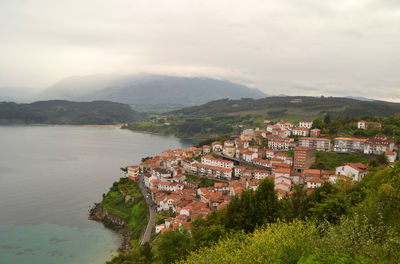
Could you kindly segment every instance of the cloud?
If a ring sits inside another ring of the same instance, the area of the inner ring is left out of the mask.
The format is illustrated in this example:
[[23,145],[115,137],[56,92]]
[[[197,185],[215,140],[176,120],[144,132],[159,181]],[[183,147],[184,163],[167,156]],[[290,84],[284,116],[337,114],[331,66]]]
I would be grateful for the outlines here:
[[118,0],[110,1],[102,0],[70,1],[32,0],[18,1],[4,0],[0,2],[0,40],[2,44],[0,51],[0,86],[47,86],[67,76],[100,73],[130,73],[147,71],[183,75],[203,75],[240,81],[271,94],[348,95],[381,98],[399,98],[400,38],[400,2],[393,0],[284,0],[280,1],[256,0],[243,1],[233,0],[168,0]]

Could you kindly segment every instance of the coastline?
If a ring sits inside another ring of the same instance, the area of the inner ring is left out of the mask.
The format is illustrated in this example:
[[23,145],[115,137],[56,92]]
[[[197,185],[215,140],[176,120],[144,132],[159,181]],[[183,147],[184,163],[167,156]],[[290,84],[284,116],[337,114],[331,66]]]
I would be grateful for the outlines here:
[[124,253],[128,251],[133,248],[131,242],[130,237],[131,229],[126,226],[125,220],[113,215],[109,214],[108,212],[104,212],[101,207],[101,203],[95,203],[89,210],[88,220],[90,220],[102,223],[105,227],[117,233],[121,236],[121,244],[117,251]]

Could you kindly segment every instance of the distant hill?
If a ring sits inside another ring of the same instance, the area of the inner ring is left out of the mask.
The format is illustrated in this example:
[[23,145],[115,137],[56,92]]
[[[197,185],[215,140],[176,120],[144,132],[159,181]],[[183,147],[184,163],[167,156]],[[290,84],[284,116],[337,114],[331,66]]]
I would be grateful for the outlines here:
[[11,102],[0,102],[0,124],[73,124],[77,125],[84,124],[113,124],[118,123],[133,122],[140,119],[141,115],[135,111],[132,110],[128,105],[117,103],[104,101],[84,102],[74,102],[58,100],[54,100],[52,101],[41,101],[29,104],[19,104]]
[[247,98],[262,98],[267,95],[256,89],[252,89],[245,86],[228,81],[202,77],[181,77],[146,74],[140,74],[136,75],[95,75],[67,78],[55,84],[36,96],[34,100],[50,100],[57,99],[77,101],[83,101],[104,100],[122,103],[132,105],[135,109],[144,110],[166,110],[178,109],[188,106],[199,105],[211,101],[224,98],[236,99]]

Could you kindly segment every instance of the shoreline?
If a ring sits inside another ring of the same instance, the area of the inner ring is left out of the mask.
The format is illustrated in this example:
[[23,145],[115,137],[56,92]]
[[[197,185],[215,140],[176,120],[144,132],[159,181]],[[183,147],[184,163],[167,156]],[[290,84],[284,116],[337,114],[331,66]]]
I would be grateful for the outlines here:
[[[144,130],[135,130],[128,128],[126,128],[122,126],[121,129],[125,129],[133,132],[137,132],[150,134],[164,136],[171,136],[175,137],[179,139],[187,140],[198,141],[209,139],[210,137],[198,137],[200,138],[194,137],[190,138],[186,137],[181,137],[175,134],[155,132]],[[212,137],[214,136],[210,136]]]
[[[131,249],[133,248],[131,242],[130,235],[131,231],[130,227],[126,227],[124,220],[118,223],[112,218],[116,216],[109,217],[111,216],[105,211],[103,211],[101,207],[101,203],[94,203],[94,205],[93,206],[89,208],[89,211],[88,220],[94,221],[102,223],[104,227],[114,232],[119,234],[121,238],[121,243],[119,249],[118,247],[118,252],[126,253],[127,252]],[[101,217],[97,214],[99,213],[103,213],[106,212],[106,214]],[[108,219],[107,221],[105,220]]]

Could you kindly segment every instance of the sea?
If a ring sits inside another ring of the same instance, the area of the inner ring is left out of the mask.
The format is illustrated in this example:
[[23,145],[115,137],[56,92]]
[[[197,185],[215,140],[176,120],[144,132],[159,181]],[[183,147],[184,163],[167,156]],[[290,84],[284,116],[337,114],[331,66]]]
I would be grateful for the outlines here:
[[121,167],[138,164],[143,157],[158,155],[164,150],[170,148],[187,148],[195,142],[174,137],[134,132],[113,127],[59,126],[0,126],[0,264],[103,264],[116,254],[121,241],[119,235],[96,222],[88,220],[88,210],[95,202],[99,202],[112,184],[123,176]]

